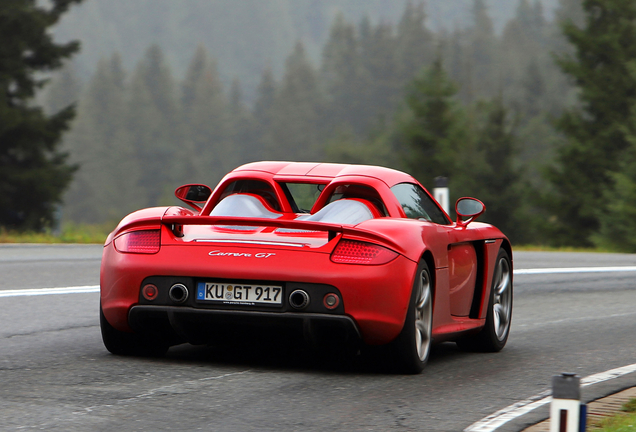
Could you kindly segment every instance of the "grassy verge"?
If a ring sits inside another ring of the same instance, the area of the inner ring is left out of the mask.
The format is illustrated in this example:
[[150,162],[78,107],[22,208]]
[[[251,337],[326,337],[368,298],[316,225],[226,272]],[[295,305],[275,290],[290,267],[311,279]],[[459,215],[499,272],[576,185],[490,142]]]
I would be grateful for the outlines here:
[[583,252],[606,253],[612,253],[617,252],[608,249],[602,248],[591,248],[569,247],[557,247],[537,245],[513,245],[513,251],[531,251],[554,252]]
[[22,232],[10,231],[0,228],[0,243],[39,243],[50,244],[71,243],[90,244],[94,243],[99,244],[103,244],[108,234],[113,228],[114,224],[95,225],[65,224],[58,233],[49,231],[43,232]]
[[626,431],[634,432],[636,429],[636,399],[632,399],[623,405],[621,412],[600,422],[588,425],[587,431],[592,432],[628,432]]

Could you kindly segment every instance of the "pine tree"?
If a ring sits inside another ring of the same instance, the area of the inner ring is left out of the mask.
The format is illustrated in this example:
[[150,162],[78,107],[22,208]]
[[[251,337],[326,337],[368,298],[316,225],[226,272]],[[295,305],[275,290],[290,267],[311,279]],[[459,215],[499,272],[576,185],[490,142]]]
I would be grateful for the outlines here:
[[260,83],[257,90],[257,97],[254,104],[253,113],[254,116],[261,133],[265,133],[271,127],[272,117],[272,111],[274,104],[277,91],[277,86],[271,68],[267,67],[262,74]]
[[75,104],[79,100],[81,92],[81,83],[79,78],[76,73],[72,63],[67,63],[51,81],[46,93],[45,102],[46,113],[56,113],[71,105]]
[[499,78],[496,74],[497,68],[497,40],[494,34],[493,24],[488,12],[485,0],[474,0],[472,11],[472,26],[469,30],[468,36],[470,40],[470,50],[468,60],[470,73],[469,76],[470,80],[468,88],[468,101],[471,102],[480,96],[489,96],[494,94],[499,90],[494,82]]
[[[599,232],[592,235],[593,242],[598,246],[618,251],[632,253],[636,252],[636,105],[633,105],[630,111],[628,123],[623,126],[624,136],[629,146],[622,155],[615,171],[611,173],[612,187],[605,190],[602,197],[602,201],[607,204],[597,212],[600,225]],[[629,66],[630,76],[636,81],[636,61],[632,61]]]
[[634,204],[636,200],[636,159],[632,154],[628,161],[621,164],[621,170],[612,174],[613,188],[607,191],[603,197],[608,203],[602,214],[599,215],[600,223],[599,232],[592,235],[592,239],[597,246],[615,251],[631,253],[636,252],[636,208]]
[[35,0],[5,0],[0,5],[0,120],[0,226],[12,229],[29,230],[39,230],[53,224],[56,207],[61,201],[62,195],[71,180],[75,168],[67,163],[67,156],[59,150],[60,139],[74,116],[74,106],[68,106],[47,117],[42,108],[32,104],[35,93],[47,83],[40,75],[62,67],[62,61],[79,50],[79,43],[75,41],[62,44],[55,43],[50,34],[50,28],[55,25],[72,4],[82,0],[52,0],[47,8],[39,7]]
[[229,100],[229,132],[228,141],[230,146],[236,150],[233,162],[237,165],[249,162],[260,160],[260,154],[258,154],[259,146],[256,136],[256,127],[254,119],[251,113],[245,105],[243,101],[243,94],[239,80],[236,77],[232,82]]
[[316,73],[306,56],[303,45],[299,42],[292,53],[286,61],[285,74],[279,88],[272,111],[272,124],[265,150],[267,158],[287,160],[316,161],[322,159],[323,154],[322,141],[319,130],[323,122],[323,106],[322,95],[319,89]]
[[423,2],[416,5],[408,2],[397,28],[396,51],[396,61],[398,70],[397,74],[399,82],[403,86],[412,81],[417,74],[425,67],[432,63],[434,55],[434,45],[433,36],[429,30],[425,27],[426,15]]
[[487,211],[483,219],[495,225],[505,233],[513,242],[526,242],[534,240],[528,236],[530,230],[529,217],[522,218],[523,211],[527,211],[526,201],[527,189],[523,182],[523,171],[516,162],[517,149],[512,120],[500,96],[491,101],[477,103],[475,109],[478,114],[479,120],[476,125],[475,138],[475,149],[478,156],[467,162],[471,172],[467,174],[473,179],[471,195],[478,197],[486,205]]
[[145,196],[138,185],[141,171],[134,149],[122,136],[124,132],[124,114],[122,110],[126,100],[125,74],[122,67],[120,55],[116,53],[108,60],[103,59],[98,63],[96,71],[87,86],[79,105],[79,113],[71,131],[65,139],[65,144],[80,168],[71,186],[65,196],[64,218],[77,222],[93,223],[114,222],[130,212],[144,206],[146,202]]
[[254,122],[254,144],[255,148],[251,151],[256,160],[261,160],[265,158],[265,149],[270,141],[272,129],[273,110],[277,91],[277,84],[273,76],[272,68],[266,66],[261,75],[261,80],[257,90],[256,99],[253,106],[252,115]]
[[361,118],[365,119],[363,130],[367,131],[371,128],[377,128],[377,121],[393,117],[396,108],[403,97],[403,90],[405,83],[400,81],[398,74],[398,69],[396,56],[397,44],[391,25],[381,23],[374,27],[366,16],[359,25],[359,42],[361,70],[360,82],[361,94]]
[[140,186],[146,193],[148,205],[158,205],[170,197],[174,188],[174,170],[167,168],[174,165],[178,152],[181,133],[175,87],[171,72],[166,64],[162,51],[158,46],[153,45],[147,51],[134,72],[130,85],[129,96],[125,107],[126,117],[125,133],[122,138],[135,149],[137,159],[142,164]]
[[438,57],[431,67],[422,72],[411,84],[406,97],[408,109],[404,119],[398,121],[399,138],[406,150],[405,163],[407,170],[425,186],[430,187],[436,176],[450,176],[452,192],[462,191],[461,183],[465,180],[461,175],[460,160],[461,151],[468,141],[467,128],[464,112],[456,100],[457,88],[449,79],[442,65],[442,59]]
[[326,120],[330,127],[337,127],[346,124],[358,133],[363,133],[365,125],[363,102],[361,98],[362,88],[362,72],[354,26],[346,22],[343,14],[339,13],[336,17],[330,31],[330,36],[324,47],[322,57],[322,68],[321,72],[327,99],[327,110],[328,116]]
[[189,67],[186,80],[182,86],[182,105],[184,133],[183,148],[182,156],[186,158],[185,163],[186,169],[182,182],[196,182],[208,184],[213,184],[221,179],[224,174],[235,167],[239,150],[231,145],[230,136],[232,130],[230,109],[217,68],[215,61],[207,58],[205,51],[200,47],[195,54]]
[[599,215],[608,206],[600,199],[605,191],[612,188],[613,182],[612,175],[630,144],[624,132],[631,121],[630,110],[636,103],[636,76],[631,72],[636,56],[636,3],[619,0],[585,0],[583,6],[586,13],[586,23],[583,29],[568,21],[563,28],[566,36],[576,49],[575,57],[565,56],[560,59],[559,63],[564,72],[571,76],[580,90],[580,107],[571,109],[559,119],[558,128],[569,140],[559,151],[557,159],[558,166],[550,172],[550,178],[556,191],[552,208],[558,219],[554,227],[556,241],[567,244],[586,246],[591,244],[590,236],[600,228]]
[[555,11],[555,21],[558,23],[570,22],[581,29],[585,24],[586,19],[585,17],[585,13],[582,6],[583,0],[558,0],[558,6]]

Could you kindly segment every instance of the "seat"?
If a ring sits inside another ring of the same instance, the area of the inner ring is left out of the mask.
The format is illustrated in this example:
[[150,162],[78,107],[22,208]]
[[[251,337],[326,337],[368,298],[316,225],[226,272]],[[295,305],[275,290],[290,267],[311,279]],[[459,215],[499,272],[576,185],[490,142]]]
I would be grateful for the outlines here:
[[211,212],[209,216],[222,216],[256,218],[268,218],[275,219],[281,217],[283,213],[277,213],[270,210],[267,205],[263,197],[257,195],[240,193],[227,196],[217,204]]
[[366,200],[358,199],[340,199],[327,205],[317,212],[307,217],[302,220],[330,223],[356,225],[367,220],[374,218],[374,213],[370,210],[374,206]]

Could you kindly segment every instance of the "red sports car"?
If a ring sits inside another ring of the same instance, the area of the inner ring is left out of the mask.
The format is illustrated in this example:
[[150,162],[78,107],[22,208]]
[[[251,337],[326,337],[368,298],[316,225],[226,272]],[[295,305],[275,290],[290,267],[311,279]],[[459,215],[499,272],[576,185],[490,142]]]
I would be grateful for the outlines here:
[[419,373],[427,361],[432,342],[456,341],[460,347],[471,350],[500,351],[508,339],[512,310],[512,252],[510,242],[496,227],[474,221],[486,208],[475,198],[460,198],[456,204],[457,219],[454,223],[429,193],[410,175],[384,167],[319,163],[259,162],[244,165],[227,174],[213,191],[205,185],[186,185],[177,189],[175,195],[193,209],[165,207],[143,209],[126,216],[106,240],[101,267],[101,329],[105,347],[114,354],[161,354],[177,343],[211,343],[241,328],[282,330],[296,329],[315,345],[345,340],[345,345],[386,345],[404,372]]

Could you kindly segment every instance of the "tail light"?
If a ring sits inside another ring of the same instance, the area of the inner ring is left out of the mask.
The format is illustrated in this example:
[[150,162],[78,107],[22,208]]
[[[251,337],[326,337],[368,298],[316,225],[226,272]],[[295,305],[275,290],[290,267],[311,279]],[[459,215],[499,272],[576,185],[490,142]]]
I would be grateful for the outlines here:
[[130,253],[153,254],[159,252],[160,248],[160,230],[141,230],[126,233],[116,238],[114,242],[116,248],[119,252]]
[[331,260],[336,263],[353,264],[378,265],[385,264],[391,261],[397,257],[398,253],[384,247],[370,243],[351,240],[341,240],[336,247],[331,256]]

